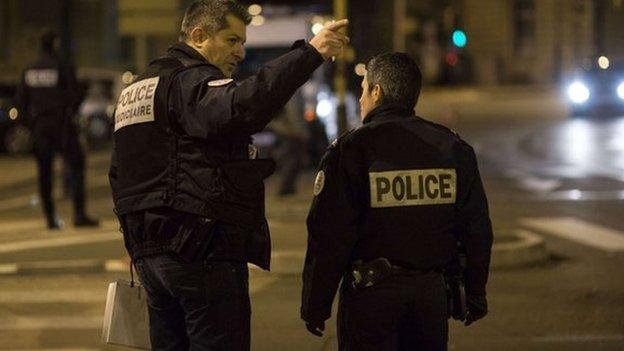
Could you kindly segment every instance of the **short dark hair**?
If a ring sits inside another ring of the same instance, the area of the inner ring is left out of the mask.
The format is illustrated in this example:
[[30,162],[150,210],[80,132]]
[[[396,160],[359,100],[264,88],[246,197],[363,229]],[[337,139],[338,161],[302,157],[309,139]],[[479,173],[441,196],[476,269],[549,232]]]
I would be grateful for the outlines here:
[[411,109],[415,107],[421,90],[422,80],[422,74],[417,64],[411,57],[404,53],[384,53],[371,58],[366,65],[366,75],[370,91],[377,83],[381,88],[383,95],[382,103],[398,105]]
[[228,26],[226,16],[230,14],[240,19],[247,25],[251,22],[251,17],[244,6],[241,5],[234,0],[199,0],[194,2],[186,9],[182,23],[179,37],[179,41],[185,41],[189,39],[192,29],[199,26],[203,28],[208,33],[212,35]]

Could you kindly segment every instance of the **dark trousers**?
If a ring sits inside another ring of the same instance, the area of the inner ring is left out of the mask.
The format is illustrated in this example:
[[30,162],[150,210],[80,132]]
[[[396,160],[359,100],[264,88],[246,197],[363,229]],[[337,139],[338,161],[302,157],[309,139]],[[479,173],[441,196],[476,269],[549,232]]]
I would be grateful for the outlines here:
[[248,290],[248,269],[246,263],[231,261],[208,261],[193,263],[188,263],[182,260],[175,254],[163,254],[137,259],[136,267],[143,285],[147,293],[150,322],[150,337],[153,351],[180,351],[184,350],[199,351],[248,351],[250,347],[250,302]]
[[441,274],[437,272],[415,273],[408,275],[393,276],[375,286],[354,291],[346,282],[341,289],[338,318],[339,350],[344,351],[394,351],[398,350],[423,351],[447,351],[448,327],[448,309],[446,292]]
[[54,154],[61,153],[64,160],[64,167],[69,167],[69,172],[71,180],[72,193],[74,209],[74,219],[79,219],[84,216],[85,203],[84,186],[84,173],[85,161],[84,156],[76,135],[68,139],[61,140],[57,137],[36,136],[34,151],[37,162],[39,190],[44,213],[49,222],[53,220],[55,215],[55,208],[52,196],[53,173]]

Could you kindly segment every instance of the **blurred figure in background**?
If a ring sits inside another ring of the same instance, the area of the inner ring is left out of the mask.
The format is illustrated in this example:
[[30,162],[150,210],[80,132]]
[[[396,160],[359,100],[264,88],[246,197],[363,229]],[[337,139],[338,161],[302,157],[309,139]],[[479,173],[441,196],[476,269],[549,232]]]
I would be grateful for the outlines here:
[[277,145],[273,155],[277,160],[281,176],[278,195],[283,196],[292,195],[296,193],[296,184],[298,176],[304,160],[306,144],[309,138],[306,122],[303,116],[303,101],[300,93],[296,93],[289,101],[274,120],[272,120],[268,127],[276,134],[277,140]]
[[62,154],[70,173],[74,211],[74,225],[78,227],[99,225],[98,221],[87,216],[85,212],[84,173],[85,160],[78,136],[78,129],[72,118],[80,102],[80,96],[74,69],[71,64],[60,59],[58,53],[59,40],[55,32],[49,29],[44,29],[40,38],[40,57],[23,72],[22,79],[17,91],[15,101],[18,108],[26,117],[28,126],[32,132],[34,139],[34,153],[37,160],[39,191],[48,228],[52,230],[61,228],[61,223],[57,216],[52,196],[52,183],[54,156],[58,151]]
[[309,159],[308,168],[315,169],[320,162],[329,144],[325,126],[316,115],[314,108],[307,107],[304,114],[307,125],[309,138],[306,146],[308,158]]

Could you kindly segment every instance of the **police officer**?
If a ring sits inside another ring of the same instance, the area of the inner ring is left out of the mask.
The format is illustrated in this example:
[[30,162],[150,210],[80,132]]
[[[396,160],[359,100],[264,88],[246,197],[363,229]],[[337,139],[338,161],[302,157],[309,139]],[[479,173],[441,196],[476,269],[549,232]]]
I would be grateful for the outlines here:
[[348,24],[346,20],[338,21],[323,30],[308,43],[296,42],[291,51],[260,68],[256,75],[237,83],[231,78],[237,64],[243,59],[247,24],[251,23],[246,8],[231,0],[194,1],[185,11],[179,42],[170,47],[166,55],[151,62],[146,71],[121,93],[115,112],[114,147],[109,177],[113,193],[115,208],[124,233],[124,242],[147,292],[152,350],[250,350],[250,309],[247,262],[269,269],[270,253],[269,231],[264,214],[263,180],[273,172],[275,165],[272,160],[258,158],[250,136],[262,130],[295,92],[327,58],[338,54],[349,39],[337,31]]
[[388,53],[374,57],[367,65],[367,71],[362,83],[361,110],[363,126],[339,138],[330,148],[322,160],[314,186],[314,198],[307,220],[309,237],[303,277],[304,281],[301,314],[310,332],[322,336],[325,320],[329,318],[333,299],[342,277],[338,317],[339,350],[446,350],[448,307],[442,271],[454,255],[458,240],[465,245],[467,257],[466,279],[468,298],[467,325],[484,316],[487,311],[485,292],[492,240],[492,233],[485,193],[481,182],[473,149],[449,129],[416,116],[413,111],[421,88],[421,74],[415,62],[404,53]]
[[52,194],[52,183],[54,155],[58,152],[62,153],[65,167],[69,167],[74,209],[74,225],[78,227],[98,226],[98,222],[85,214],[84,176],[85,158],[79,140],[79,133],[73,117],[80,103],[80,98],[74,70],[71,64],[60,59],[57,54],[58,38],[54,31],[46,29],[41,34],[41,54],[38,60],[24,71],[16,96],[16,104],[19,110],[23,112],[27,120],[26,124],[33,133],[34,141],[34,153],[37,161],[39,190],[48,229],[60,229],[60,222],[56,215]]

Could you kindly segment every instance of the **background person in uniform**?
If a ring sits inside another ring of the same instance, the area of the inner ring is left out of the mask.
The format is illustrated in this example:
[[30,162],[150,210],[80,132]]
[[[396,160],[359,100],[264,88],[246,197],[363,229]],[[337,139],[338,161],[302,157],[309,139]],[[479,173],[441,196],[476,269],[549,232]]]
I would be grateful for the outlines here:
[[57,54],[59,41],[53,30],[43,30],[40,41],[41,57],[24,71],[16,96],[16,104],[19,110],[23,112],[28,121],[26,122],[33,134],[34,140],[34,152],[37,162],[39,178],[39,190],[44,212],[49,229],[60,229],[60,222],[56,215],[52,194],[53,163],[56,152],[62,153],[64,160],[64,167],[68,167],[71,179],[72,195],[74,207],[74,225],[78,227],[87,226],[97,226],[98,222],[85,214],[85,158],[79,140],[79,131],[73,117],[80,103],[80,96],[74,70],[71,64],[60,59]]
[[467,259],[468,324],[486,315],[487,309],[485,297],[492,241],[492,233],[486,198],[472,147],[446,128],[415,116],[414,109],[421,88],[421,74],[415,62],[405,54],[395,53],[376,56],[368,63],[360,100],[363,126],[339,138],[324,157],[314,187],[315,196],[307,220],[309,234],[308,248],[303,275],[304,282],[301,314],[311,332],[320,335],[331,312],[332,302],[340,280],[344,277],[340,296],[338,326],[340,350],[446,350],[448,322],[447,298],[441,272],[453,257],[459,240],[466,246]]
[[327,58],[338,54],[349,39],[336,31],[348,24],[346,20],[338,21],[324,29],[308,43],[298,41],[289,52],[260,68],[256,75],[237,83],[230,78],[238,63],[243,59],[247,24],[251,23],[246,9],[232,0],[205,0],[192,3],[184,15],[179,42],[170,47],[166,55],[151,62],[146,71],[122,92],[116,108],[112,162],[109,175],[116,209],[124,234],[124,241],[148,295],[152,350],[250,350],[250,309],[247,262],[269,269],[270,253],[270,236],[264,213],[264,195],[263,180],[275,170],[273,160],[257,159],[250,136],[262,130],[295,92]]

